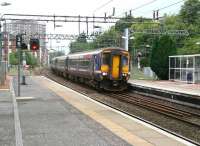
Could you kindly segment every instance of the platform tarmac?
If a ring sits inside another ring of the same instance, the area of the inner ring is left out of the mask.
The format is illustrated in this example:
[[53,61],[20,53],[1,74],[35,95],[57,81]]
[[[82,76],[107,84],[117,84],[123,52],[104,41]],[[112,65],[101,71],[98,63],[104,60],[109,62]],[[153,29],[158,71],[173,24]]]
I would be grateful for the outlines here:
[[179,82],[164,80],[163,81],[157,80],[129,80],[129,82],[131,85],[133,90],[137,91],[142,92],[147,95],[153,95],[163,97],[171,101],[174,101],[182,104],[189,105],[199,108],[200,108],[200,84],[188,84],[184,82]]
[[[44,77],[38,76],[27,78],[27,85],[22,86],[22,90],[21,97],[16,97],[11,93],[16,101],[17,105],[13,102],[13,107],[10,95],[4,97],[9,100],[10,106],[8,107],[11,112],[11,117],[10,124],[7,123],[11,130],[10,134],[11,144],[12,146],[14,140],[17,146],[91,146],[131,146],[129,145],[140,146],[192,146],[192,144],[182,139],[165,132],[124,114],[99,103],[70,89],[56,83]],[[17,92],[16,79],[14,79],[14,85],[15,95]],[[0,138],[0,145],[5,145]],[[12,135],[15,128],[15,139]],[[0,115],[0,120],[5,116]],[[1,124],[0,131],[4,125]],[[0,98],[5,96],[0,94]],[[2,102],[0,99],[0,107]]]
[[0,90],[0,146],[15,146],[15,136],[14,119],[13,102],[12,96],[9,90]]

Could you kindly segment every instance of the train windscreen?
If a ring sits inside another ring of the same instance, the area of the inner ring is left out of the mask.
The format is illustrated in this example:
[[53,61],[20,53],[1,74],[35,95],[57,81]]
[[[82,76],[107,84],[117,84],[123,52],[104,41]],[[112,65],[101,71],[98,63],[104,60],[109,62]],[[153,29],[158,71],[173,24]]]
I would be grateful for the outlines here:
[[123,56],[122,59],[122,66],[124,66],[128,65],[128,57],[127,56]]
[[110,53],[104,53],[103,56],[102,60],[102,64],[107,65],[111,64],[110,63]]

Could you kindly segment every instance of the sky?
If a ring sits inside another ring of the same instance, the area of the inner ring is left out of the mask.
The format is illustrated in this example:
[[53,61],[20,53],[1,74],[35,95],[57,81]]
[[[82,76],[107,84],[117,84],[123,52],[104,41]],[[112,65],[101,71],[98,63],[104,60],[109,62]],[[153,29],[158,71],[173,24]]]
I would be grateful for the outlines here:
[[[104,16],[104,13],[107,13],[108,16],[112,14],[113,7],[115,7],[115,16],[122,17],[120,16],[125,16],[125,12],[139,7],[148,3],[152,3],[143,7],[132,12],[134,17],[140,16],[152,18],[153,10],[156,10],[180,1],[181,0],[55,0],[17,0],[0,0],[0,3],[7,1],[12,5],[4,7],[0,6],[0,14],[13,13],[27,14],[31,14],[62,15],[72,15],[91,16],[95,15],[96,16]],[[78,34],[78,24],[74,23],[60,24],[64,27],[54,29],[52,23],[47,24],[47,33],[57,33],[74,34]],[[161,17],[165,13],[169,15],[177,14],[184,2],[182,2],[159,12]],[[81,32],[86,31],[86,24],[82,23],[81,26]],[[108,28],[108,24],[101,24],[102,29],[104,30]],[[92,24],[89,27],[89,32],[93,31]],[[61,45],[66,44],[66,42],[61,42]]]

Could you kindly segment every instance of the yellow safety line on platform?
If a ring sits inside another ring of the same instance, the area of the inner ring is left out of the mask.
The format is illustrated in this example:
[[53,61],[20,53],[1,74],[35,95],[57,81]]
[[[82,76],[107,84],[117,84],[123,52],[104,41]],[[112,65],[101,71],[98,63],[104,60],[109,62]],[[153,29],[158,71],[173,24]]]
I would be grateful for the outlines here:
[[96,112],[93,103],[85,99],[81,98],[78,98],[77,100],[77,95],[69,91],[67,93],[65,88],[60,88],[60,86],[56,86],[50,82],[46,80],[42,80],[44,85],[54,92],[58,95],[62,97],[65,101],[73,106],[82,112],[90,117],[94,120],[102,125],[108,129],[116,135],[123,139],[130,144],[136,146],[154,146],[154,145],[143,139],[133,134],[126,129],[119,125],[113,121],[104,116],[100,113],[98,112],[99,110],[99,108],[96,109]]

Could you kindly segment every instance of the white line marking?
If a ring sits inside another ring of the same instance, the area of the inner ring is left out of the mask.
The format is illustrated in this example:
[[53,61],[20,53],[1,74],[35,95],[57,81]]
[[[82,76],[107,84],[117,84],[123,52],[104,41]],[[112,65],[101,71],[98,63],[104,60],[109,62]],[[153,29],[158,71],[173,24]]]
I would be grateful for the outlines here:
[[125,114],[117,110],[107,106],[103,104],[88,97],[71,89],[64,86],[58,83],[43,76],[40,77],[43,77],[45,79],[50,81],[51,82],[55,83],[60,86],[63,87],[69,91],[73,92],[87,99],[88,100],[93,102],[101,106],[110,110],[119,114],[136,122],[141,124],[158,132],[165,135],[166,136],[171,138],[184,144],[188,146],[197,146],[181,138],[171,134],[163,130],[149,124],[139,120],[135,118]]
[[14,112],[15,129],[15,136],[16,146],[23,146],[22,133],[21,129],[19,116],[18,107],[16,100],[16,98],[13,86],[13,80],[11,80],[10,88],[13,100]]

